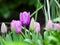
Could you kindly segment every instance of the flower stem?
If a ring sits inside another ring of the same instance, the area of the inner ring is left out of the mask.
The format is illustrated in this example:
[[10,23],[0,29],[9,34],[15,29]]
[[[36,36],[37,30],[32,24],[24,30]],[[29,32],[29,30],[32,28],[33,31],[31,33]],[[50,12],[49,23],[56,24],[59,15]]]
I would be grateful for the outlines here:
[[40,10],[43,6],[42,4],[42,6],[32,13],[30,17],[31,17]]
[[55,1],[59,8],[60,8],[60,5],[57,0],[55,0]]
[[49,0],[47,0],[47,4],[48,14],[49,20],[50,18],[50,9]]

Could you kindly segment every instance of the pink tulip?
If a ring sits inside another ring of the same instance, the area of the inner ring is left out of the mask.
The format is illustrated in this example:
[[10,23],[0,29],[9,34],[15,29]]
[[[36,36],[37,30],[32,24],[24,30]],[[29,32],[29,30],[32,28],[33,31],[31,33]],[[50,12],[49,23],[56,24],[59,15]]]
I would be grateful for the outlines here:
[[17,33],[21,32],[22,26],[21,22],[19,20],[15,21],[17,20],[12,20],[12,21],[10,25],[11,31],[13,30],[13,27],[16,32]]
[[48,29],[52,29],[53,28],[52,21],[53,20],[48,20],[46,24],[46,28]]
[[60,24],[59,23],[55,23],[54,26],[53,30],[54,29],[55,30],[60,29]]
[[30,12],[23,11],[25,12],[20,12],[20,20],[23,26],[24,25],[28,25],[30,22]]
[[34,27],[35,32],[40,32],[40,24],[37,22],[35,22],[35,29]]
[[1,24],[1,32],[3,33],[7,33],[7,28],[4,22]]

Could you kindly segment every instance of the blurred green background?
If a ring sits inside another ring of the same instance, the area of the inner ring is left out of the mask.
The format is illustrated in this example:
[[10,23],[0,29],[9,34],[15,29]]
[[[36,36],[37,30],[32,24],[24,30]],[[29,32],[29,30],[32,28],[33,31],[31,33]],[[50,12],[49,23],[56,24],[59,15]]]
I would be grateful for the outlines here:
[[[13,19],[18,19],[20,11],[21,12],[26,11],[30,11],[32,14],[36,9],[37,5],[39,5],[39,7],[40,7],[42,3],[38,3],[38,0],[0,0],[0,21],[11,21]],[[39,2],[43,2],[43,0],[39,0]]]

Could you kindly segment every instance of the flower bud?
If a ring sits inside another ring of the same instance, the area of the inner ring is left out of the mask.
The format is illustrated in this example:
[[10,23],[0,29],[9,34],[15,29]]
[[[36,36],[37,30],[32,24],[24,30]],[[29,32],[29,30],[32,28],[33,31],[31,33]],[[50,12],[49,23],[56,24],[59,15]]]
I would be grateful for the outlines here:
[[48,20],[48,22],[46,24],[46,29],[52,29],[53,28],[52,21],[53,20]]
[[31,20],[29,29],[32,31],[34,30],[34,25],[35,21],[33,17]]
[[1,24],[1,32],[3,33],[7,33],[7,28],[4,22]]
[[36,32],[40,32],[40,24],[37,22],[35,22],[34,32],[35,31]]
[[60,24],[59,23],[55,23],[53,27],[54,30],[60,29]]

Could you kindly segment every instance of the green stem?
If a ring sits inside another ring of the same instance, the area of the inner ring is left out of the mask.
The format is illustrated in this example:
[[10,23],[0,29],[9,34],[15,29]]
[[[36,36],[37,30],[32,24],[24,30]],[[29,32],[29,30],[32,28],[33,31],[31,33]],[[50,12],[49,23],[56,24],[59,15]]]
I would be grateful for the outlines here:
[[23,32],[20,33],[23,35],[24,39],[25,37],[25,36]]
[[47,0],[47,4],[48,14],[50,20],[50,9],[49,0]]
[[56,3],[59,8],[60,8],[60,5],[57,0],[55,0]]
[[45,18],[46,23],[48,20],[47,12],[45,6],[44,6]]
[[40,10],[43,6],[42,4],[42,6],[32,13],[30,17],[31,17]]
[[24,27],[21,28],[24,29],[25,29],[28,33],[29,31],[31,36],[32,34],[29,30]]
[[[37,0],[37,4],[36,9],[37,10],[40,2],[38,1],[40,0]],[[38,12],[36,12],[35,17],[35,22],[37,20],[37,16]]]

